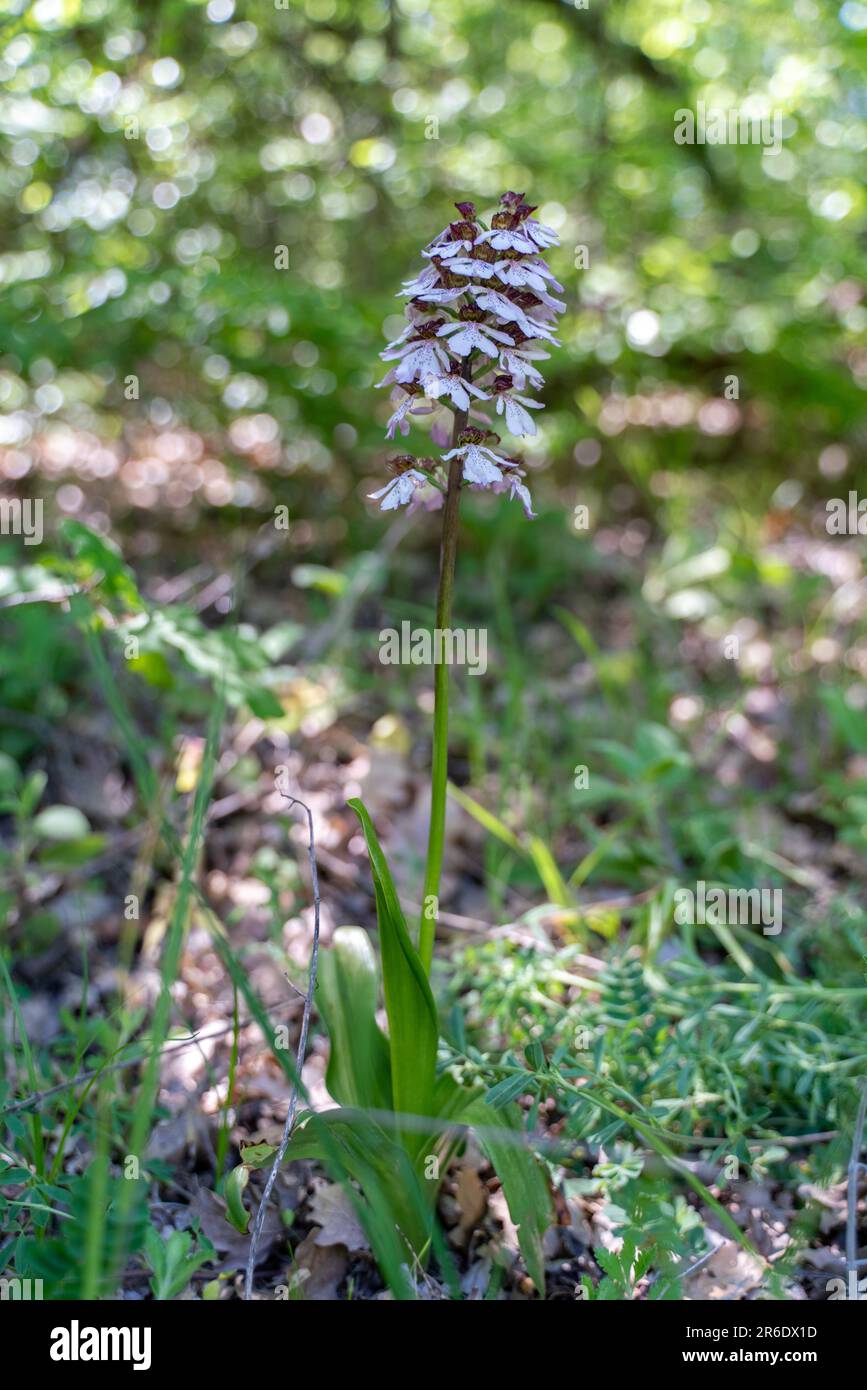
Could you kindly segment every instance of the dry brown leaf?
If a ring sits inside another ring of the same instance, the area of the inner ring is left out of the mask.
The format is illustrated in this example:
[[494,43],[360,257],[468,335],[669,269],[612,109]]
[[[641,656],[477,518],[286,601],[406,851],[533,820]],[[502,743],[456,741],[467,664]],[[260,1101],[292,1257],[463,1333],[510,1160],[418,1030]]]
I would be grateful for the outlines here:
[[691,1300],[730,1300],[741,1299],[762,1283],[764,1275],[763,1265],[733,1240],[723,1240],[714,1253],[699,1270],[683,1281],[684,1298]]
[[320,1246],[343,1245],[350,1253],[370,1249],[369,1241],[359,1221],[351,1200],[343,1188],[337,1184],[319,1183],[310,1204],[310,1216],[320,1229],[315,1233],[316,1244]]
[[491,1212],[503,1227],[502,1235],[497,1243],[508,1252],[512,1261],[516,1260],[519,1252],[519,1246],[517,1229],[511,1217],[504,1193],[501,1189],[489,1195],[488,1202]]
[[[210,1190],[200,1186],[195,1191],[190,1202],[190,1210],[198,1217],[203,1233],[224,1258],[216,1266],[216,1270],[229,1270],[245,1267],[249,1252],[250,1236],[242,1234],[229,1224],[225,1215],[225,1203]],[[264,1222],[257,1253],[257,1265],[263,1262],[283,1235],[283,1228],[278,1212],[269,1204]]]
[[296,1251],[292,1275],[293,1282],[306,1301],[333,1301],[337,1299],[339,1286],[345,1276],[348,1265],[348,1253],[343,1245],[321,1245],[317,1243],[318,1229],[310,1231]]
[[475,1169],[467,1165],[462,1165],[458,1172],[456,1188],[456,1196],[460,1209],[459,1225],[462,1232],[466,1235],[476,1228],[485,1215],[487,1208],[487,1192]]

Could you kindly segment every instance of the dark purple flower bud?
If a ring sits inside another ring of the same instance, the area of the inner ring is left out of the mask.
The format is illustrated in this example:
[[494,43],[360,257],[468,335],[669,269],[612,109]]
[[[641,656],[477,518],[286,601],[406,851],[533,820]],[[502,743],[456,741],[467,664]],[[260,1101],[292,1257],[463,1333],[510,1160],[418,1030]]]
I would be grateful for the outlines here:
[[417,325],[415,334],[413,336],[413,341],[432,339],[436,337],[439,329],[447,321],[443,318],[436,318],[425,323]]
[[466,221],[455,221],[449,224],[449,231],[453,240],[462,240],[472,242],[477,232],[477,230],[473,223]]
[[387,467],[392,474],[398,476],[416,467],[418,462],[414,456],[409,454],[403,454],[391,457],[387,461]]

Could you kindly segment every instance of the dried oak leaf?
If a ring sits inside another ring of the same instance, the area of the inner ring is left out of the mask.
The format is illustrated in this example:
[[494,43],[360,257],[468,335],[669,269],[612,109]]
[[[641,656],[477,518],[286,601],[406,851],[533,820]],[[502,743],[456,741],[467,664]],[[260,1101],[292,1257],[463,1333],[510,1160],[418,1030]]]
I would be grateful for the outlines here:
[[321,1247],[341,1245],[351,1252],[370,1250],[369,1242],[359,1221],[351,1200],[345,1190],[338,1184],[320,1183],[317,1187],[310,1204],[310,1218],[320,1228],[315,1233],[315,1244]]

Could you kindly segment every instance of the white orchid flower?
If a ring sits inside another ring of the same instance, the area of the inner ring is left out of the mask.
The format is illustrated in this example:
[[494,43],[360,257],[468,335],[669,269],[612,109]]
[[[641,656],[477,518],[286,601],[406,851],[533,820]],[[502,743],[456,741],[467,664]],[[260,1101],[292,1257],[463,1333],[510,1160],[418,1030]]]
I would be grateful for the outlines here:
[[440,282],[439,274],[435,266],[427,266],[412,280],[403,282],[402,289],[398,293],[397,297],[414,297],[428,289],[435,288]]
[[523,349],[505,349],[501,352],[498,365],[501,372],[511,376],[515,386],[520,392],[527,383],[539,390],[544,384],[544,379],[541,374],[531,363],[536,360],[548,360],[550,355],[545,352]]
[[428,480],[423,474],[416,470],[410,469],[394,478],[382,488],[368,495],[371,500],[377,500],[381,498],[380,506],[382,510],[392,510],[409,502],[415,493],[416,489],[426,484]]
[[510,497],[513,499],[517,497],[521,502],[526,516],[530,520],[535,519],[537,514],[532,511],[532,502],[530,493],[526,486],[522,483],[517,475],[512,475],[507,479],[510,487]]
[[515,288],[529,287],[533,291],[544,292],[546,287],[546,281],[532,263],[524,263],[520,261],[505,260],[496,263],[494,271],[498,279],[504,283]]
[[537,431],[536,423],[528,413],[527,407],[534,410],[544,409],[543,405],[524,396],[518,396],[508,392],[502,392],[497,395],[496,406],[497,415],[505,413],[506,424],[511,433],[516,436],[535,435]]
[[394,439],[395,431],[399,428],[401,435],[408,435],[410,426],[407,415],[420,416],[431,414],[434,408],[423,404],[423,398],[414,394],[404,394],[403,399],[398,402],[395,409],[388,422],[386,434],[386,439]]
[[457,409],[467,412],[471,405],[471,397],[481,400],[490,399],[489,395],[472,382],[466,380],[458,374],[453,373],[426,379],[423,383],[425,393],[432,398],[439,398],[446,395]]
[[477,442],[470,442],[458,446],[442,456],[445,462],[457,456],[462,458],[462,474],[465,481],[483,487],[503,480],[502,467],[508,467],[508,461],[489,447]]
[[528,286],[532,289],[541,292],[545,291],[547,282],[552,288],[562,291],[563,286],[554,278],[553,274],[543,261],[536,259],[532,261],[511,260],[507,259],[496,263],[494,267],[495,274],[502,282],[517,288]]
[[435,339],[425,339],[412,345],[394,370],[394,378],[396,382],[420,381],[428,377],[447,373],[449,368],[448,355]]
[[461,257],[457,256],[449,262],[448,268],[450,273],[466,277],[488,279],[494,275],[494,266],[490,263],[469,257]]
[[443,325],[438,331],[439,337],[449,337],[448,349],[459,357],[464,358],[474,350],[478,350],[493,358],[498,356],[497,342],[514,347],[514,339],[501,331],[471,320],[463,320]]
[[538,247],[543,248],[559,245],[559,236],[553,229],[533,219],[529,219],[523,224],[527,235]]
[[436,304],[453,302],[464,294],[467,287],[459,286],[455,287],[443,287],[427,290],[414,297],[426,303]]
[[472,251],[473,242],[471,239],[453,239],[442,242],[435,242],[421,253],[427,258],[436,258],[448,259],[461,254]]
[[494,250],[515,250],[525,254],[534,254],[538,247],[519,229],[498,228],[482,232],[476,239],[475,245],[489,243]]

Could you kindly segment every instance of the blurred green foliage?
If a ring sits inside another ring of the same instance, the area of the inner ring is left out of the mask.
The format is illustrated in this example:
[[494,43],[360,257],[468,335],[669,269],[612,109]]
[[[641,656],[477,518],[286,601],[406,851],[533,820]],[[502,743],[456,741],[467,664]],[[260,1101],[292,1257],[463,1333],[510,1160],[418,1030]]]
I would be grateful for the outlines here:
[[[190,793],[174,772],[178,729],[202,726],[215,689],[287,737],[342,720],[362,740],[384,709],[419,767],[420,673],[385,673],[375,654],[379,627],[431,613],[437,518],[416,517],[423,544],[400,546],[403,519],[386,528],[360,497],[387,452],[380,347],[402,327],[397,291],[457,200],[472,198],[486,215],[506,188],[524,190],[563,243],[550,257],[568,301],[560,348],[546,365],[546,413],[528,451],[539,522],[485,497],[464,506],[458,588],[461,620],[492,625],[491,673],[454,700],[452,774],[487,836],[461,871],[484,897],[468,907],[494,922],[522,904],[522,930],[554,933],[555,950],[495,938],[454,951],[441,976],[464,1080],[555,1108],[567,1181],[606,1197],[630,1251],[643,1234],[658,1296],[668,1297],[698,1244],[694,1209],[634,1157],[628,1116],[684,1142],[771,1168],[783,1185],[840,1173],[862,1058],[865,835],[865,621],[859,556],[792,514],[802,498],[847,490],[864,447],[867,325],[864,278],[867,6],[862,0],[498,0],[0,0],[0,473],[33,495],[74,479],[58,509],[74,515],[39,555],[0,548],[0,602],[4,606],[0,789],[4,919],[20,965],[64,945],[76,875],[110,883],[112,833],[149,817],[177,871],[180,841],[162,806]],[[31,1047],[10,976],[6,1029],[25,1064],[0,1077],[0,1101],[46,1089],[45,1106],[9,1110],[8,1227],[0,1264],[87,1298],[104,1288],[123,1248],[144,1246],[157,1295],[183,1288],[205,1246],[145,1236],[145,1193],[119,1199],[109,1155],[136,1152],[153,1108],[153,1075],[133,1098],[113,1063],[133,1039],[160,1049],[168,1015],[140,1040],[141,1015],[124,1009],[119,1022],[63,1004],[56,1041]],[[672,885],[703,875],[746,885],[759,875],[787,886],[787,933],[778,945],[745,933],[673,930]],[[677,144],[677,114],[700,107],[780,118],[782,146]],[[296,869],[263,833],[251,866],[268,893],[275,950],[298,882]],[[129,797],[94,796],[72,755],[117,741],[90,781],[114,771]],[[276,496],[290,504],[289,551],[247,543]],[[239,958],[214,934],[223,965],[267,1038],[274,1034]],[[633,1297],[635,1271],[602,1251],[598,1297]],[[831,1126],[838,1142],[797,1160],[773,1139]],[[249,573],[241,627],[233,624],[222,569]],[[246,757],[220,771],[227,800],[259,776]],[[80,1128],[96,1158],[90,1175],[63,1168]],[[199,525],[196,498],[231,510],[221,526]],[[93,1065],[93,1093],[51,1084]],[[589,1142],[614,1153],[581,1179]],[[194,822],[185,859],[190,876],[203,824]],[[575,500],[593,522],[576,542]],[[744,644],[739,664],[722,647],[732,633]],[[74,583],[83,589],[70,611],[57,598]],[[22,1007],[31,1001],[35,973],[23,970]],[[186,567],[187,586],[152,586]],[[606,962],[588,983],[588,950]],[[572,780],[593,759],[592,783]]]
[[[47,414],[116,438],[125,418],[147,408],[157,426],[178,417],[206,431],[252,416],[245,438],[282,439],[277,472],[328,475],[327,506],[345,495],[366,451],[380,452],[387,402],[374,391],[384,323],[398,312],[395,290],[458,197],[472,197],[486,210],[505,187],[524,189],[563,238],[552,260],[569,299],[562,350],[551,363],[546,424],[535,455],[558,460],[590,437],[633,472],[662,447],[671,467],[695,461],[811,474],[823,449],[858,447],[867,372],[864,291],[867,6],[791,0],[616,0],[580,5],[551,0],[338,0],[133,4],[126,0],[7,0],[0,49],[0,121],[8,154],[1,173],[0,407],[15,413],[2,442],[20,444]],[[698,104],[781,116],[783,148],[675,144],[675,112]],[[724,399],[726,377],[739,377],[739,403]],[[140,379],[141,405],[126,400],[131,375]],[[287,269],[274,268],[278,247],[286,247]]]

